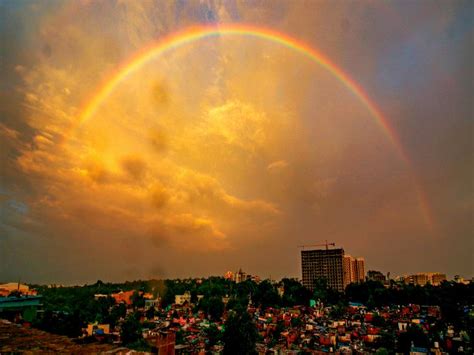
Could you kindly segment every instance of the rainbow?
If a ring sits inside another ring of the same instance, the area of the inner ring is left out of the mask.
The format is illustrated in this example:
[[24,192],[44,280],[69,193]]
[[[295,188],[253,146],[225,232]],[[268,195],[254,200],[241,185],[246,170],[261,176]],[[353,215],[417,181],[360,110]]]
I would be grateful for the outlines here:
[[349,91],[353,93],[366,108],[392,144],[400,157],[412,173],[421,212],[428,227],[433,228],[433,224],[428,201],[413,172],[412,164],[401,143],[394,128],[390,126],[389,122],[360,86],[343,71],[322,54],[303,42],[282,33],[266,28],[244,25],[227,25],[223,26],[215,26],[193,27],[170,35],[148,46],[123,64],[107,79],[88,103],[83,110],[79,120],[79,125],[92,118],[101,105],[120,83],[147,63],[166,52],[193,42],[207,38],[221,36],[246,36],[270,41],[281,45],[295,51],[308,58],[327,70],[345,86]]

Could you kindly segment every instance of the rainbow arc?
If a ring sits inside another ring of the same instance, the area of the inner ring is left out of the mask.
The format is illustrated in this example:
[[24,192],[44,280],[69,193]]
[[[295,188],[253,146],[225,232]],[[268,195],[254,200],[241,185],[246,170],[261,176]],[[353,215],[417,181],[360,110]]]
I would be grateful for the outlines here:
[[419,207],[427,226],[432,230],[434,225],[427,199],[423,190],[417,180],[411,161],[406,153],[394,128],[365,91],[345,72],[321,53],[307,44],[285,34],[266,28],[244,25],[224,25],[226,26],[194,27],[172,34],[145,48],[123,64],[102,84],[82,111],[79,121],[79,125],[92,118],[99,108],[115,89],[123,81],[146,64],[164,53],[193,42],[212,37],[223,36],[246,36],[270,41],[281,45],[295,51],[308,58],[330,72],[339,81],[363,104],[394,147],[397,153],[412,174],[412,179],[416,190]]

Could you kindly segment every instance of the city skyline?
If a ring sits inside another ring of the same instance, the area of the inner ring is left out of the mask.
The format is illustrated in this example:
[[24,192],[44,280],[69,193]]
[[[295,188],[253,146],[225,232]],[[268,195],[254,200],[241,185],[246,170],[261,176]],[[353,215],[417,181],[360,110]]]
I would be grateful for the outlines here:
[[0,280],[39,283],[81,284],[86,282],[195,277],[222,274],[222,270],[245,269],[264,278],[301,277],[298,245],[313,244],[328,239],[351,255],[365,257],[365,270],[380,270],[397,275],[434,271],[472,278],[473,233],[472,66],[473,3],[467,1],[439,2],[294,2],[281,0],[273,2],[208,1],[170,2],[5,1],[0,4],[1,63],[0,128]]
[[[229,268],[224,272],[206,275],[186,276],[179,278],[151,278],[148,280],[163,280],[167,279],[184,280],[194,280],[205,279],[209,277],[221,277],[227,280],[231,280],[237,283],[248,280],[258,283],[265,280],[272,282],[280,282],[284,279],[296,280],[306,287],[310,289],[312,284],[318,279],[327,279],[328,275],[324,276],[312,273],[310,278],[305,277],[305,268],[302,256],[312,252],[323,253],[326,251],[342,251],[341,258],[341,263],[337,266],[341,268],[343,288],[352,283],[364,282],[369,280],[382,282],[386,287],[390,280],[397,282],[411,283],[423,286],[428,282],[437,286],[444,280],[453,281],[460,283],[470,283],[473,277],[469,275],[465,275],[455,274],[448,278],[441,270],[433,271],[413,271],[397,275],[385,270],[376,270],[365,265],[365,258],[360,256],[356,257],[346,254],[343,248],[338,248],[335,243],[329,243],[326,239],[325,243],[326,248],[321,248],[325,244],[299,246],[301,248],[300,263],[300,275],[285,275],[280,278],[273,278],[272,275],[260,275],[250,272],[241,266],[233,271]],[[67,287],[85,285],[97,282],[134,282],[138,280],[129,278],[128,280],[94,280],[84,283],[60,283],[50,282],[45,284]],[[20,278],[15,282],[10,282],[6,283],[10,288],[23,287],[22,282],[33,284],[43,284],[32,281],[25,281]],[[8,281],[0,279],[0,283]],[[329,284],[334,283],[334,281],[329,281]],[[310,259],[315,257],[309,256]]]

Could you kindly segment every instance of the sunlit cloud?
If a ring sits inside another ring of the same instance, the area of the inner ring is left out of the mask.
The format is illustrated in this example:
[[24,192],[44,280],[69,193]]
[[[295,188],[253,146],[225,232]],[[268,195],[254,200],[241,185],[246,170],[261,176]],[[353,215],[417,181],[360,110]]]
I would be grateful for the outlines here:
[[[0,279],[24,275],[34,281],[88,280],[99,278],[92,266],[99,262],[102,273],[112,279],[148,276],[150,270],[166,271],[169,276],[216,274],[235,267],[255,268],[255,273],[298,276],[296,245],[331,238],[354,254],[366,256],[367,263],[401,272],[408,268],[433,268],[444,250],[436,249],[431,258],[417,262],[417,252],[401,247],[414,240],[419,244],[462,245],[467,239],[451,240],[451,235],[472,235],[470,176],[472,178],[468,113],[470,98],[465,98],[469,54],[464,45],[471,30],[456,16],[464,10],[461,2],[449,6],[453,11],[441,11],[428,4],[410,5],[427,14],[421,22],[397,4],[379,3],[360,5],[277,1],[273,4],[230,2],[87,2],[67,1],[59,3],[25,3],[5,6],[0,22],[7,50],[2,65],[0,132],[1,147],[0,218]],[[86,122],[81,122],[82,112],[118,68],[153,43],[175,32],[196,24],[225,24],[238,22],[273,28],[314,46],[339,66],[367,91],[399,132],[403,144],[414,163],[414,172],[404,165],[366,107],[333,74],[291,49],[258,38],[217,36],[196,41],[159,55],[118,84]],[[440,226],[436,236],[425,228],[410,173],[419,175]],[[448,271],[469,269],[468,263],[459,258]],[[419,77],[409,70],[412,60],[423,64]],[[401,244],[396,256],[384,263],[395,242]],[[383,53],[399,54],[396,63]],[[446,83],[446,92],[437,88],[436,82]],[[407,262],[404,266],[395,260],[402,255]],[[421,38],[412,38],[417,27]],[[120,268],[113,265],[125,259]]]
[[267,167],[267,169],[272,172],[272,171],[276,171],[287,168],[288,167],[288,163],[284,160],[280,160],[270,163]]

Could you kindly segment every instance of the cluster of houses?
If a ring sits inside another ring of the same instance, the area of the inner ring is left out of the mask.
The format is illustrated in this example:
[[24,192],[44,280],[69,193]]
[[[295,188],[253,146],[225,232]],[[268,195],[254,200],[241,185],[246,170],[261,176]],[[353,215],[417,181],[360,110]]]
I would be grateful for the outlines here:
[[[411,325],[418,325],[427,335],[438,321],[442,320],[439,306],[425,306],[415,305],[386,307],[370,311],[362,304],[352,303],[335,317],[333,308],[315,302],[310,306],[297,306],[285,308],[268,308],[264,310],[254,307],[249,303],[248,310],[255,323],[258,333],[257,351],[261,354],[271,353],[326,352],[350,353],[355,352],[374,352],[379,348],[384,346],[384,336],[393,336],[395,340],[401,334],[407,331]],[[227,311],[219,322],[213,322],[203,311],[196,311],[189,293],[175,296],[175,303],[165,309],[159,308],[160,299],[151,299],[149,294],[144,308],[138,310],[142,315],[140,320],[143,324],[143,337],[149,345],[157,349],[159,354],[188,353],[198,354],[210,350],[215,353],[220,353],[225,345],[219,341],[214,344],[209,337],[209,328],[215,326],[218,332],[224,333]],[[429,353],[440,354],[446,352],[459,352],[470,345],[466,330],[456,330],[452,327],[446,327],[436,341],[431,341],[428,348],[417,347],[411,343],[411,353]],[[111,330],[105,325],[94,325],[93,329],[89,328],[88,334],[92,336],[96,330],[96,335],[107,333]],[[130,297],[111,295],[118,301],[131,305]],[[157,310],[151,319],[146,317],[146,311],[153,307]]]
[[[392,353],[395,341],[414,326],[429,336],[425,347],[410,345],[410,351],[414,354],[432,353],[436,354],[460,352],[470,348],[469,329],[457,329],[443,322],[440,308],[436,306],[410,305],[402,306],[394,305],[372,310],[362,304],[351,303],[345,308],[326,306],[321,303],[312,301],[310,306],[300,306],[262,309],[253,305],[250,299],[247,310],[252,317],[258,333],[257,350],[260,354],[275,353],[317,353],[321,352],[358,353],[374,352],[381,347],[386,347]],[[224,347],[220,336],[224,333],[228,312],[224,311],[223,317],[217,321],[212,321],[210,316],[201,310],[197,311],[191,300],[190,292],[175,296],[175,302],[165,308],[161,307],[161,299],[149,293],[132,291],[109,294],[95,294],[94,298],[112,297],[116,304],[125,304],[127,314],[136,313],[142,326],[142,338],[160,354],[190,353],[197,354],[209,352],[221,353]],[[22,293],[21,297],[6,297],[0,304],[0,310],[22,312],[22,318],[27,319],[28,311],[34,308],[30,303],[41,298],[25,288],[16,285],[16,291]],[[91,323],[85,328],[83,337],[94,338],[100,342],[106,342],[121,346],[120,329],[123,319],[114,328],[107,324]],[[144,300],[138,308],[134,304],[134,298],[137,294]],[[464,310],[474,318],[474,308]],[[222,302],[226,305],[230,298],[223,297]],[[198,302],[205,296],[197,295]]]
[[[259,352],[265,353],[269,351],[274,352],[297,351],[310,352],[315,350],[325,352],[373,352],[383,345],[382,334],[392,330],[397,334],[406,331],[409,323],[426,325],[428,316],[432,322],[440,319],[440,312],[438,307],[422,307],[414,305],[403,307],[389,307],[369,312],[364,305],[352,303],[341,316],[331,316],[332,308],[319,305],[312,307],[297,306],[283,309],[268,309],[264,311],[250,309],[250,312],[254,312],[258,330],[263,340],[258,346]],[[418,349],[417,351],[424,353],[441,351],[439,344],[433,344],[433,349]],[[282,325],[284,330],[276,334],[276,330],[282,330]]]

